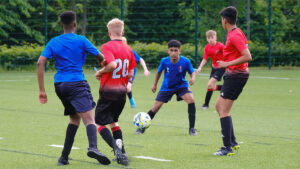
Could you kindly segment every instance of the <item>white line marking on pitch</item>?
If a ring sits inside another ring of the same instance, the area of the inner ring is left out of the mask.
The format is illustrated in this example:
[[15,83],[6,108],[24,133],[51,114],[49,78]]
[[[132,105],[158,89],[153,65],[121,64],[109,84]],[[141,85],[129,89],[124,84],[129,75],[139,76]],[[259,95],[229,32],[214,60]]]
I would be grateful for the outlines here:
[[27,79],[21,79],[19,80],[0,80],[0,81],[7,82],[29,82],[31,80]]
[[0,137],[0,140],[4,139],[2,138],[4,137]]
[[171,160],[161,159],[152,157],[142,156],[134,156],[132,157],[143,159],[147,159],[157,161],[169,162],[173,161]]
[[[51,145],[47,145],[53,147],[63,148],[63,145],[57,145],[53,144]],[[77,147],[72,147],[72,149],[80,149]]]

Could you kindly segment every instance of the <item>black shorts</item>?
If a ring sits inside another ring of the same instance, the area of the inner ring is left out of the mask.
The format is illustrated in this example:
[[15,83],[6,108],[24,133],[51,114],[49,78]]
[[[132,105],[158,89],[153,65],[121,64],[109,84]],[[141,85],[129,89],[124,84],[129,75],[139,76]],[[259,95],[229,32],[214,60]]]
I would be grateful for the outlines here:
[[177,101],[181,101],[182,100],[181,96],[185,95],[187,93],[192,93],[188,87],[184,87],[186,88],[181,88],[176,90],[170,91],[159,91],[159,92],[156,98],[156,101],[160,101],[166,103],[171,100],[172,97],[175,93],[177,96]]
[[87,81],[79,81],[75,82],[61,82],[55,83],[55,90],[57,95],[60,99],[65,108],[64,113],[64,115],[70,115],[72,114],[86,112],[91,110],[95,107],[95,103],[93,100],[92,93],[91,95],[91,90]]
[[211,74],[210,73],[210,78],[213,78],[217,80],[217,81],[221,81],[222,77],[223,76],[225,72],[225,68],[216,68],[212,67]]
[[244,87],[247,82],[248,78],[241,78],[226,76],[225,74],[224,79],[224,83],[220,92],[220,96],[225,99],[236,100],[242,91]]
[[123,98],[118,100],[113,100],[107,99],[103,97],[102,98],[100,94],[100,99],[98,100],[95,112],[95,120],[96,124],[101,125],[105,125],[110,124],[116,122],[118,122],[119,117],[123,109],[126,102],[126,92]]

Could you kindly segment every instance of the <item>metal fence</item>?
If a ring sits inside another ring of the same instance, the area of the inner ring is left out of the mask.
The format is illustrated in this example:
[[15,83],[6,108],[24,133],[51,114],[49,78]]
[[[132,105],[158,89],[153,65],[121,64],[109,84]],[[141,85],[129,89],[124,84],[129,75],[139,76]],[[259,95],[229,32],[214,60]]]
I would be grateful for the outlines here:
[[[30,17],[22,15],[20,17],[22,21],[41,34],[43,38],[36,39],[34,35],[29,35],[19,29],[9,32],[9,36],[13,36],[16,41],[13,41],[9,38],[3,38],[1,44],[20,45],[31,43],[45,44],[50,39],[62,33],[59,22],[58,14],[66,10],[72,10],[77,13],[78,27],[77,33],[84,35],[95,44],[99,46],[109,40],[106,27],[106,23],[111,19],[115,17],[123,19],[125,23],[125,33],[130,45],[137,41],[148,44],[154,42],[162,44],[171,39],[178,39],[184,44],[189,43],[194,46],[194,52],[192,55],[194,66],[198,65],[201,60],[203,53],[203,47],[207,44],[205,36],[205,32],[209,29],[213,29],[217,31],[218,35],[218,41],[225,42],[226,38],[226,33],[222,28],[219,11],[226,6],[236,6],[239,12],[239,16],[237,25],[242,29],[247,37],[250,46],[253,51],[252,53],[256,59],[256,62],[250,63],[250,66],[267,66],[271,69],[272,65],[296,66],[300,66],[300,55],[298,47],[300,42],[299,34],[300,30],[294,24],[299,25],[300,18],[299,13],[300,3],[296,0],[287,0],[279,5],[279,0],[210,0],[147,0],[39,0],[27,0],[27,2],[35,8]],[[296,18],[294,23],[287,23],[283,21],[283,15],[287,18],[292,16]],[[10,6],[11,10],[21,10],[16,6]],[[288,31],[278,33],[280,29],[285,29]],[[289,50],[289,45],[297,44]],[[294,29],[288,29],[287,26],[294,27]],[[284,61],[291,59],[291,62]],[[282,19],[283,24],[279,22]]]

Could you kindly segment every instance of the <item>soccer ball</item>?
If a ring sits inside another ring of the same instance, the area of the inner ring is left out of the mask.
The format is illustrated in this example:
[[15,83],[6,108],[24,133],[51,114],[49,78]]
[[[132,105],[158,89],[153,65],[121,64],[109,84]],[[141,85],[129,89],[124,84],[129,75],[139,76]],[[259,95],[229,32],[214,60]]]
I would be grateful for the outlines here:
[[151,119],[149,115],[147,113],[143,112],[140,112],[138,113],[134,116],[133,123],[135,126],[136,127],[141,129],[146,128],[148,128],[149,127],[151,123]]

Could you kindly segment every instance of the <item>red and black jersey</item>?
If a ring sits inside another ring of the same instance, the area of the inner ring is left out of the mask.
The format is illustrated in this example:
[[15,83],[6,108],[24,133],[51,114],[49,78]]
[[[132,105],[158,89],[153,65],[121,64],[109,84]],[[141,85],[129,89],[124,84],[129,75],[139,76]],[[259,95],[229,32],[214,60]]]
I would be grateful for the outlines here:
[[[236,59],[242,56],[241,52],[245,49],[248,48],[247,40],[244,34],[239,28],[236,28],[229,32],[228,32],[226,45],[225,46],[223,50],[224,61],[228,62]],[[226,68],[226,72],[247,72],[248,68],[248,62],[237,65],[230,66]]]
[[116,69],[114,71],[102,74],[100,81],[100,93],[102,93],[104,97],[107,97],[116,100],[118,99],[118,95],[121,94],[121,95],[126,94],[126,88],[128,81],[128,72],[136,67],[136,63],[134,55],[131,48],[120,40],[112,40],[102,45],[101,49],[105,59],[108,65],[111,61],[115,61],[117,65]]
[[211,58],[213,67],[218,68],[218,66],[217,61],[219,60],[223,60],[223,51],[224,45],[222,43],[218,42],[213,46],[212,46],[208,43],[205,47],[204,52],[203,59],[207,60],[210,57]]

